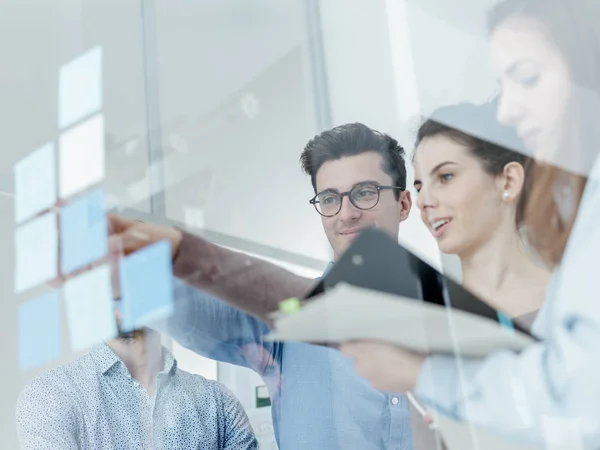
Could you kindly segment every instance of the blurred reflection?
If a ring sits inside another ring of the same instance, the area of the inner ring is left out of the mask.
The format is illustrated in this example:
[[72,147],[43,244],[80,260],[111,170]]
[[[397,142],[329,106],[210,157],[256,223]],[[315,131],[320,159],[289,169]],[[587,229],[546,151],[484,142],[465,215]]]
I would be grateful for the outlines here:
[[563,150],[562,146],[596,142],[599,132],[589,128],[590,120],[600,112],[598,94],[597,42],[598,38],[597,24],[590,23],[585,14],[594,15],[596,6],[593,1],[579,0],[577,7],[571,8],[556,1],[543,5],[539,1],[519,2],[512,1],[502,3],[491,12],[489,25],[491,32],[490,46],[493,63],[502,88],[497,118],[502,122],[514,126],[527,147],[538,159],[577,173],[588,174],[596,152],[589,151]]
[[192,375],[177,368],[177,362],[169,351],[161,345],[161,335],[151,330],[145,329],[121,336],[95,348],[88,354],[70,364],[53,369],[32,380],[20,394],[17,407],[17,422],[20,447],[26,449],[140,449],[257,449],[258,445],[246,414],[238,400],[224,386],[197,375]]
[[554,264],[558,263],[563,252],[574,220],[584,183],[582,175],[587,175],[596,157],[596,147],[600,137],[599,127],[595,123],[600,111],[598,69],[598,25],[590,23],[587,15],[597,13],[598,7],[586,0],[579,0],[575,9],[554,1],[548,5],[539,1],[519,3],[513,1],[504,2],[494,9],[490,17],[491,40],[490,45],[493,61],[502,86],[498,115],[499,120],[514,126],[528,148],[540,162],[533,170],[536,183],[527,201],[531,231],[528,236],[544,257]]

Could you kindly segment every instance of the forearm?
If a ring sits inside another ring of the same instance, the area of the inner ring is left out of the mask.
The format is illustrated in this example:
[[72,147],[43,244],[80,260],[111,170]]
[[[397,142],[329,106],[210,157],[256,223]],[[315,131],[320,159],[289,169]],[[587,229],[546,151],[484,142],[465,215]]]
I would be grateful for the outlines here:
[[304,297],[314,286],[314,280],[298,276],[271,263],[220,247],[192,234],[184,232],[174,263],[174,275],[191,285],[227,302],[235,307],[266,320],[269,313],[276,310],[280,301],[290,297]]
[[[596,378],[600,361],[594,354],[592,346],[582,346],[577,350],[574,345],[534,344],[520,355],[503,351],[483,360],[466,360],[459,371],[455,358],[440,356],[429,358],[423,370],[416,391],[417,395],[429,406],[455,419],[467,421],[502,435],[510,440],[541,445],[547,440],[553,440],[553,434],[562,432],[569,437],[569,430],[575,430],[577,439],[594,448],[600,441],[600,408],[597,401],[589,401],[600,395],[600,386]],[[586,340],[599,342],[588,335]]]
[[208,358],[233,364],[248,367],[257,370],[257,363],[260,359],[258,355],[248,351],[249,348],[264,349],[272,344],[263,342],[263,336],[269,332],[269,328],[262,320],[245,313],[218,299],[214,298],[178,279],[174,279],[175,289],[174,289],[175,307],[173,313],[163,321],[158,322],[153,325],[154,329],[168,334],[176,340],[182,346]]

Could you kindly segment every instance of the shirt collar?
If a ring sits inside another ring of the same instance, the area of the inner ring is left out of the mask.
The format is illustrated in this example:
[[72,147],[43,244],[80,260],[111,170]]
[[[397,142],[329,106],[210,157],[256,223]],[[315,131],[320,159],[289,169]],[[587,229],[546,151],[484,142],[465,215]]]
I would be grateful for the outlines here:
[[175,373],[177,366],[177,361],[172,354],[167,348],[163,347],[163,362],[164,360],[163,372],[171,375]]
[[[96,362],[101,373],[104,375],[116,365],[119,364],[123,364],[118,355],[105,343],[98,346],[91,351],[91,355]],[[177,361],[172,354],[167,348],[162,347],[163,353],[163,372],[172,375],[175,373],[177,366]]]

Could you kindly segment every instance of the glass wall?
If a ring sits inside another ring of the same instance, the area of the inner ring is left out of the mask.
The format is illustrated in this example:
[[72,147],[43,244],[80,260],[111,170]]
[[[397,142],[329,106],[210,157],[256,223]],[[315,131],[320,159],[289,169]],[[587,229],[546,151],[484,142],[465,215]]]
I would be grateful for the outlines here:
[[[315,135],[329,118],[320,111],[327,108],[326,92],[321,81],[325,68],[317,46],[319,36],[310,31],[316,16],[313,3],[300,1],[216,2],[162,1],[154,1],[155,38],[148,41],[149,57],[155,58],[158,82],[151,103],[159,112],[164,168],[164,211],[167,219],[196,226],[218,234],[223,243],[244,241],[248,251],[269,247],[285,254],[293,262],[315,260],[328,261],[329,251],[323,239],[312,239],[318,232],[319,224],[307,203],[311,190],[299,168],[298,155],[309,138]],[[290,232],[298,238],[289,240]],[[318,268],[320,263],[309,261]]]
[[[92,89],[101,88],[102,105],[92,111],[103,117],[106,164],[105,176],[101,183],[113,203],[129,204],[132,210],[144,213],[151,213],[148,191],[144,192],[134,203],[127,198],[127,187],[143,176],[148,165],[149,155],[146,143],[148,131],[143,29],[140,2],[96,1],[76,1],[50,2],[2,2],[0,9],[2,55],[6,67],[1,76],[2,104],[0,112],[3,122],[3,149],[1,153],[2,194],[0,198],[2,241],[0,287],[3,299],[0,317],[5,352],[3,360],[0,417],[4,448],[18,448],[15,424],[16,398],[27,382],[51,368],[62,365],[87,352],[87,350],[76,350],[70,341],[65,307],[52,310],[59,315],[60,341],[49,343],[37,335],[33,348],[53,358],[42,364],[22,365],[22,309],[29,301],[50,290],[47,286],[40,285],[15,295],[17,271],[24,269],[17,266],[17,244],[16,233],[14,168],[16,163],[48,143],[53,143],[56,150],[61,136],[70,127],[61,127],[59,86],[61,69],[93,49],[101,48],[102,56],[101,83],[92,80]],[[85,123],[91,116],[85,113],[77,124]],[[28,323],[38,330],[43,330],[42,324]],[[34,175],[28,183],[32,185],[39,181]],[[37,271],[34,262],[30,273]]]
[[[51,2],[33,1],[0,3],[0,41],[5,69],[1,73],[4,152],[0,152],[0,205],[2,240],[0,287],[4,299],[0,318],[5,347],[0,406],[0,422],[5,448],[17,448],[15,413],[17,398],[24,386],[37,376],[89,353],[92,345],[75,345],[67,304],[60,306],[60,345],[51,358],[23,369],[21,308],[31,300],[53,289],[45,282],[15,295],[16,247],[14,164],[49,142],[61,149],[61,135],[101,114],[106,168],[101,178],[83,188],[102,187],[109,208],[127,217],[180,227],[227,248],[253,255],[306,277],[318,278],[333,257],[320,217],[308,201],[314,194],[309,177],[301,171],[299,156],[309,140],[322,131],[343,123],[360,122],[397,138],[410,156],[418,120],[437,106],[462,100],[483,101],[493,96],[496,86],[485,62],[484,13],[493,2],[469,2],[469,8],[451,9],[444,1],[360,0],[145,0],[124,2],[115,0],[58,0]],[[241,401],[264,448],[276,448],[268,403],[257,404],[265,383],[252,371],[199,356],[163,335],[163,342],[179,360],[182,369],[224,382]],[[76,119],[78,123],[61,126],[61,70],[95,49],[101,52],[100,80],[101,105]],[[400,229],[400,241],[434,265],[441,266],[441,256],[433,239],[414,210]],[[444,259],[448,271],[460,276],[455,259]],[[412,191],[413,169],[407,156],[408,186]],[[343,397],[331,400],[341,412],[346,406]]]

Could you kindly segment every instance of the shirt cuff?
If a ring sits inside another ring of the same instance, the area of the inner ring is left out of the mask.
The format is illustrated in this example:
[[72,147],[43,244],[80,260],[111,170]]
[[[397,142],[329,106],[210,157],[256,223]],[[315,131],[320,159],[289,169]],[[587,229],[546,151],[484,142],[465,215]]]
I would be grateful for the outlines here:
[[421,369],[414,392],[417,397],[427,406],[439,412],[456,420],[462,419],[458,406],[458,394],[460,390],[459,378],[457,362],[455,358],[450,356],[435,355],[427,357]]
[[173,273],[178,279],[187,280],[198,278],[202,276],[210,278],[210,272],[215,269],[214,264],[208,264],[210,257],[214,251],[209,242],[185,231],[180,229],[182,236],[178,251],[173,262]]

